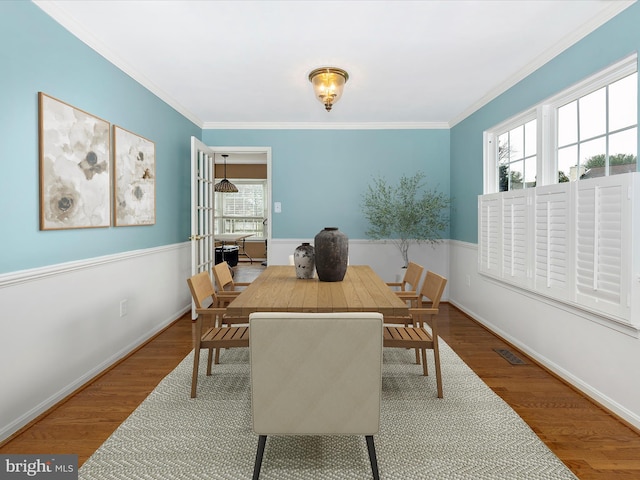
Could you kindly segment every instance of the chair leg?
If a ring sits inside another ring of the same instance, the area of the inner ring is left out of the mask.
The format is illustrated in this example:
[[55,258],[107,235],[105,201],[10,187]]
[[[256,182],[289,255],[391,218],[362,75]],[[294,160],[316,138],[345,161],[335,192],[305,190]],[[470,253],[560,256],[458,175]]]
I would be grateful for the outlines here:
[[438,394],[438,398],[443,398],[443,388],[441,372],[441,367],[439,355],[439,350],[437,344],[435,344],[434,349],[434,355],[436,374],[437,388]]
[[[374,442],[372,434],[367,436],[365,436],[371,465],[374,480],[379,480],[379,474]],[[258,477],[254,477],[254,480],[257,478]]]
[[419,349],[417,348],[415,348],[415,352],[416,362],[417,365],[420,365],[421,361],[420,360],[420,356]]
[[422,356],[423,370],[423,374],[424,376],[428,376],[428,368],[426,358],[426,349],[424,348],[422,349],[421,350]]
[[196,398],[197,381],[199,365],[200,348],[196,347],[194,350],[194,362],[192,378],[191,394],[191,398]]
[[259,478],[261,467],[267,436],[265,435],[259,435],[259,439],[254,468],[253,476],[253,480],[258,480]]
[[209,376],[211,375],[212,369],[213,352],[213,348],[209,348],[208,351],[208,355],[207,368],[206,375]]
[[219,364],[219,360],[220,348],[216,348],[215,351],[215,363],[216,365]]

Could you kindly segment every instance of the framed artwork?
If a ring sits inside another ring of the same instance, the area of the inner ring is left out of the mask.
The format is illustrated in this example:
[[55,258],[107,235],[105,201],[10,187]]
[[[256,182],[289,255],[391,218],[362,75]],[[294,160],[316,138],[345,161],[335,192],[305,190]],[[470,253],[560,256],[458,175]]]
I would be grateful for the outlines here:
[[108,227],[111,223],[111,180],[110,123],[41,92],[38,93],[39,112],[40,209],[40,230],[51,230],[77,228]]
[[114,125],[114,151],[115,165],[114,169],[115,185],[114,207],[115,213],[115,226],[155,225],[155,143],[136,134]]

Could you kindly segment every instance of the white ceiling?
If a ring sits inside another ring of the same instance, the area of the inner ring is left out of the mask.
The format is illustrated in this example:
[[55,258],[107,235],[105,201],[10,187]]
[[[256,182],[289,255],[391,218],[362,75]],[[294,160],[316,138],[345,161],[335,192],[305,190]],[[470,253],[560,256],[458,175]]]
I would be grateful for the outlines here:
[[[634,2],[623,0],[558,0],[304,1],[38,0],[34,2],[71,32],[201,127],[299,126],[334,127],[347,124],[361,126],[450,127]],[[307,73],[319,66],[338,66],[351,75],[342,98],[329,113],[314,97]]]

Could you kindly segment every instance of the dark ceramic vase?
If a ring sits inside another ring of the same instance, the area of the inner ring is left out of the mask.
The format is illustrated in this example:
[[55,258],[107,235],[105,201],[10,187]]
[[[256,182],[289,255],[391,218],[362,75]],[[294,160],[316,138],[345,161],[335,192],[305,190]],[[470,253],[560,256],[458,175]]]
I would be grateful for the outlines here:
[[315,269],[315,262],[314,247],[309,243],[303,243],[294,250],[294,263],[296,271],[296,278],[301,279],[309,279],[313,278]]
[[315,236],[314,240],[316,269],[319,281],[331,282],[342,281],[346,273],[348,261],[348,237],[343,233],[339,231],[337,227],[327,227]]

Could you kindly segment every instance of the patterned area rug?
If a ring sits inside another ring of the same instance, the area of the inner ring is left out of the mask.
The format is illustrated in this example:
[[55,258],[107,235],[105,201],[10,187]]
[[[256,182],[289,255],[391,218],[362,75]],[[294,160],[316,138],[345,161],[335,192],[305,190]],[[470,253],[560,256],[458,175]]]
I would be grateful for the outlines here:
[[[520,417],[501,399],[491,391],[445,343],[441,341],[441,358],[443,365],[444,399],[436,398],[435,373],[423,378],[412,351],[401,349],[385,349],[384,355],[381,429],[375,439],[381,479],[414,479],[509,479],[576,479],[569,469],[546,447]],[[219,366],[215,366],[211,377],[205,375],[206,362],[202,360],[197,399],[189,399],[192,358],[191,353],[161,383],[80,469],[78,478],[88,480],[117,479],[199,479],[251,479],[258,437],[251,430],[248,349],[224,350]],[[371,471],[364,437],[293,437],[276,436],[268,438],[260,478],[265,480],[371,479]],[[433,373],[433,356],[428,360]]]

